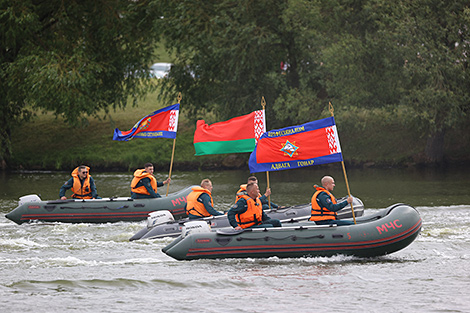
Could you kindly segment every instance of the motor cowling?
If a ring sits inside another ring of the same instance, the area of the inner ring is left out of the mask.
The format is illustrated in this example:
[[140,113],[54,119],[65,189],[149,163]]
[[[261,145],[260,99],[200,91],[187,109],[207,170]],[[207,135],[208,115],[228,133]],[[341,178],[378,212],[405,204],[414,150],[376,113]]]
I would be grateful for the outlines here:
[[204,233],[209,232],[211,231],[211,227],[209,225],[206,221],[192,221],[184,223],[182,230],[182,237],[185,237],[190,234],[197,233]]
[[28,195],[20,197],[19,200],[19,206],[20,206],[26,203],[35,202],[40,202],[42,201],[40,197],[38,195],[34,194],[30,195]]
[[148,217],[147,220],[147,227],[150,228],[163,224],[175,221],[175,220],[172,214],[167,210],[160,210],[162,211],[158,211],[150,212]]

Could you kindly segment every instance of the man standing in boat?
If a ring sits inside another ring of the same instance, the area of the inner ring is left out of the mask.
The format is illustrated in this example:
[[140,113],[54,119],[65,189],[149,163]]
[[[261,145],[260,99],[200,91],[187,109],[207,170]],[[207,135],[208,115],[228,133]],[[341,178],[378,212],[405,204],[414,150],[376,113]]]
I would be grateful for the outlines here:
[[137,169],[134,173],[134,177],[131,183],[131,198],[135,199],[154,198],[161,198],[161,195],[157,191],[157,187],[161,187],[170,182],[172,178],[168,178],[162,182],[158,182],[153,174],[154,172],[154,167],[152,163],[147,163],[144,165],[144,169]]
[[346,220],[338,220],[336,212],[347,206],[347,205],[352,203],[353,199],[350,195],[345,201],[338,203],[332,193],[335,186],[335,182],[332,176],[324,176],[321,181],[322,187],[315,185],[313,186],[316,190],[312,197],[311,203],[312,207],[310,221],[315,221],[316,224],[321,225],[335,224],[339,226],[342,225],[353,225],[354,222]]
[[65,196],[66,190],[71,189],[73,193],[71,197],[77,199],[100,199],[97,193],[97,190],[93,178],[89,174],[90,167],[82,165],[73,170],[71,174],[72,178],[71,178],[60,187],[59,197],[61,200],[65,200],[68,198]]
[[228,212],[227,216],[232,227],[238,230],[249,228],[279,227],[282,226],[280,221],[276,219],[272,219],[264,213],[261,202],[259,198],[259,188],[257,184],[252,182],[246,186],[247,195],[243,195]]
[[[258,178],[254,176],[250,176],[247,181],[247,184],[244,184],[240,185],[240,189],[237,191],[235,203],[236,202],[244,195],[247,195],[247,191],[246,188],[249,183],[254,183],[258,184]],[[269,209],[269,198],[268,198],[271,194],[271,189],[267,187],[265,194],[263,195],[259,194],[258,197],[260,200],[262,204],[263,210],[265,210]],[[271,208],[276,208],[280,207],[276,204],[271,202]]]
[[213,188],[212,183],[209,179],[203,179],[200,186],[194,187],[193,186],[192,191],[187,197],[187,203],[185,208],[189,219],[199,219],[205,217],[224,215],[213,208],[213,200],[211,194]]

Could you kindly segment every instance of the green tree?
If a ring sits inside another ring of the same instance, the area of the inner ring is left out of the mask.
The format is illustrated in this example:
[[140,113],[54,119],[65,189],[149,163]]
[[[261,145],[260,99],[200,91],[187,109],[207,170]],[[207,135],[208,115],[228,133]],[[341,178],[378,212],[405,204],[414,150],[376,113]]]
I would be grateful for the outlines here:
[[331,78],[326,82],[329,95],[342,104],[348,103],[356,107],[395,108],[400,105],[407,110],[409,117],[414,122],[417,136],[426,136],[427,143],[423,150],[426,163],[439,163],[444,160],[445,134],[451,128],[457,128],[469,121],[468,113],[470,108],[469,46],[470,42],[470,9],[468,1],[458,0],[451,1],[429,0],[406,1],[366,0],[364,1],[339,1],[335,7],[339,13],[332,15],[332,20],[337,27],[331,25],[333,41],[324,51],[325,63]]
[[405,105],[409,106],[427,137],[427,144],[424,151],[427,163],[439,163],[443,161],[445,137],[447,131],[452,128],[457,128],[463,124],[469,122],[470,102],[470,6],[468,1],[458,0],[450,1],[420,0],[411,2],[402,0],[398,3],[403,9],[391,24],[394,34],[399,38],[395,41],[400,48],[405,58],[404,72],[408,79],[406,95],[403,99]]
[[[197,111],[213,111],[218,114],[218,118],[227,118],[250,111],[259,106],[259,98],[265,95],[268,105],[273,108],[267,112],[271,126],[283,126],[319,118],[329,100],[334,100],[335,106],[345,105],[352,106],[383,107],[396,102],[398,90],[402,90],[401,82],[403,57],[398,56],[386,32],[380,29],[380,16],[376,14],[370,0],[355,1],[347,0],[312,1],[307,0],[247,1],[224,0],[217,4],[187,0],[170,1],[166,6],[164,30],[169,46],[177,56],[176,64],[172,70],[172,81],[166,81],[165,93],[172,99],[176,90],[184,90],[190,106],[191,116],[198,117]],[[280,70],[281,61],[288,65],[285,71]]]
[[384,108],[396,104],[401,95],[403,88],[403,72],[404,57],[399,54],[395,48],[395,44],[386,29],[381,28],[384,16],[377,12],[377,8],[373,1],[367,0],[358,1],[344,0],[324,2],[321,13],[323,38],[327,38],[321,50],[323,66],[323,81],[329,97],[337,106],[350,106],[368,108]]
[[[172,79],[165,82],[164,94],[172,98],[177,90],[184,90],[186,102],[190,104],[185,107],[195,119],[208,112],[214,112],[218,118],[227,118],[246,113],[260,108],[260,100],[263,95],[268,103],[268,123],[272,126],[295,122],[301,119],[305,121],[319,114],[318,110],[305,109],[301,112],[286,110],[285,105],[290,105],[295,107],[297,103],[314,98],[322,88],[318,83],[316,73],[318,65],[307,58],[318,49],[311,46],[298,47],[306,42],[298,41],[298,37],[304,30],[295,23],[296,14],[303,14],[295,10],[286,16],[290,1],[284,0],[269,1],[225,0],[216,3],[186,0],[166,1],[163,28],[168,48],[177,56],[171,72]],[[281,62],[289,64],[287,71],[283,72],[280,67]],[[282,95],[278,103],[274,101]],[[308,35],[303,35],[304,41]],[[270,111],[269,106],[275,108]]]
[[1,45],[0,50],[0,139],[1,143],[0,160],[4,168],[11,153],[10,134],[12,127],[39,110],[53,111],[57,116],[61,116],[71,125],[78,125],[88,116],[96,115],[100,110],[125,106],[130,95],[135,99],[149,87],[149,80],[138,79],[146,75],[147,62],[151,59],[156,43],[159,39],[156,20],[161,16],[157,2],[148,1],[106,0],[63,1],[25,0],[21,1],[9,0],[0,0]]
[[[336,106],[350,106],[368,108],[383,108],[393,110],[400,106],[407,110],[410,119],[416,122],[417,136],[427,136],[427,144],[423,149],[426,163],[441,163],[444,157],[444,141],[446,132],[451,128],[458,128],[469,121],[470,98],[469,49],[470,7],[467,1],[447,1],[431,0],[390,2],[385,0],[331,0],[314,6],[308,1],[290,1],[289,11],[295,8],[304,14],[294,14],[290,20],[300,25],[311,41],[320,44],[319,51],[315,52],[322,64],[318,81],[324,87],[328,98],[333,100]],[[322,41],[316,38],[326,38]]]

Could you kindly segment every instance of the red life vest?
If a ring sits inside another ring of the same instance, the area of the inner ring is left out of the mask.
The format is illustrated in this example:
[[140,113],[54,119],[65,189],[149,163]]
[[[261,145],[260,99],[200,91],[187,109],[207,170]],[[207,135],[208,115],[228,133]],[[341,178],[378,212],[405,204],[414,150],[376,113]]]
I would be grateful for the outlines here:
[[189,214],[202,217],[207,217],[212,216],[206,209],[203,203],[202,203],[198,201],[197,200],[200,195],[204,193],[208,194],[210,196],[212,208],[213,206],[213,200],[210,191],[206,189],[199,186],[197,186],[192,188],[192,191],[187,197],[186,214],[190,215]]
[[328,191],[324,188],[316,186],[315,187],[317,191],[313,194],[311,201],[311,205],[312,207],[310,221],[336,220],[337,216],[336,212],[329,211],[328,209],[324,207],[320,207],[317,201],[317,197],[321,192],[325,192],[329,195],[331,199],[333,204],[336,204],[337,202],[334,196]]
[[248,228],[255,225],[262,224],[262,216],[263,214],[261,202],[258,197],[255,201],[247,195],[242,195],[241,198],[245,199],[247,203],[247,208],[246,212],[236,215],[236,220],[239,226],[243,228]]
[[90,180],[90,176],[89,172],[90,168],[86,167],[87,172],[88,172],[86,177],[83,182],[83,186],[78,175],[79,166],[72,171],[71,175],[73,178],[73,185],[71,189],[73,193],[71,197],[73,198],[82,199],[92,199],[91,190]]
[[145,171],[145,169],[139,169],[134,172],[134,177],[132,181],[131,182],[131,191],[135,193],[140,194],[150,195],[145,186],[141,186],[137,187],[136,186],[141,179],[145,178],[149,178],[150,180],[152,189],[157,193],[157,181],[155,177],[151,174]]

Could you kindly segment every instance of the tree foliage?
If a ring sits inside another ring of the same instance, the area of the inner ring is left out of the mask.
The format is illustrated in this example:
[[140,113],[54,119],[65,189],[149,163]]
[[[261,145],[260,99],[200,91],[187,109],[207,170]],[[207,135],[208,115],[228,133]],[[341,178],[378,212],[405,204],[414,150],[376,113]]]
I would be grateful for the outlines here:
[[129,96],[136,97],[145,92],[150,80],[137,79],[146,75],[145,70],[162,32],[168,49],[175,58],[169,79],[163,80],[163,96],[173,100],[178,91],[184,92],[185,105],[181,108],[193,119],[204,118],[210,123],[260,109],[261,96],[266,98],[268,128],[282,127],[317,119],[324,113],[329,100],[339,109],[345,107],[388,110],[392,112],[398,107],[405,108],[418,134],[429,138],[427,147],[422,147],[430,162],[442,160],[445,134],[448,129],[469,123],[470,81],[469,76],[470,10],[468,1],[460,0],[445,1],[437,0],[396,1],[378,0],[224,0],[216,1],[176,0],[86,0],[82,1],[0,0],[1,43],[0,52],[0,137],[1,143],[0,160],[4,160],[10,153],[9,135],[12,127],[38,110],[52,111],[72,124],[80,124],[83,118],[101,110],[125,105]]
[[[165,2],[164,22],[165,36],[169,48],[177,57],[171,73],[173,80],[167,82],[167,93],[172,87],[176,90],[184,90],[186,102],[190,104],[190,115],[196,117],[211,111],[217,114],[219,118],[226,118],[252,111],[260,108],[261,97],[265,96],[268,105],[273,104],[275,99],[283,92],[300,87],[297,67],[298,53],[302,49],[296,49],[292,36],[293,29],[288,29],[282,19],[288,3],[284,0],[268,1],[244,1],[225,0],[217,3],[180,0]],[[280,62],[290,63],[290,69],[281,80]]]
[[404,32],[409,35],[400,42],[402,47],[401,51],[406,58],[406,63],[403,70],[407,78],[407,83],[405,96],[401,101],[410,107],[428,138],[427,145],[425,149],[426,156],[429,162],[440,162],[443,158],[444,152],[443,148],[446,131],[469,121],[468,115],[470,111],[470,7],[467,1],[449,1],[421,0],[410,3],[404,7],[401,17],[391,24],[399,24],[393,29],[398,32]]
[[[470,11],[468,2],[462,0],[444,1],[436,0],[398,1],[374,0],[343,0],[313,1],[307,0],[243,1],[225,0],[214,3],[189,0],[176,0],[166,2],[163,27],[169,47],[177,57],[166,92],[173,92],[171,88],[185,91],[192,117],[197,118],[209,111],[216,113],[219,119],[246,113],[258,108],[261,96],[265,96],[268,104],[267,116],[270,127],[299,123],[318,118],[330,100],[338,107],[347,106],[393,110],[399,106],[405,106],[420,133],[429,137],[428,148],[424,149],[430,162],[441,161],[443,154],[443,140],[446,129],[468,121],[470,80],[468,74]],[[279,68],[280,62],[289,64],[285,72]]]
[[0,104],[1,110],[0,133],[1,145],[0,160],[5,161],[11,153],[10,136],[11,128],[32,113],[41,110],[51,111],[73,125],[77,125],[87,116],[93,116],[100,110],[114,107],[125,106],[129,95],[135,97],[143,93],[148,85],[136,78],[145,74],[146,68],[155,48],[155,43],[159,38],[154,20],[160,16],[158,5],[150,1],[101,0],[68,1],[48,0],[25,0],[21,1],[1,0],[0,11],[1,32],[0,65],[0,75],[2,83],[0,89]]

